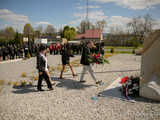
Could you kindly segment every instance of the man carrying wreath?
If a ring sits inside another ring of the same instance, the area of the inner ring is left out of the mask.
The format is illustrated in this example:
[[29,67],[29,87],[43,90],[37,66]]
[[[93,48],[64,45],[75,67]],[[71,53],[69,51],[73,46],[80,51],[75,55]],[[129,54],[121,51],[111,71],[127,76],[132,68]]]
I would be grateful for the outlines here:
[[85,73],[88,71],[95,82],[97,84],[99,84],[103,81],[97,81],[95,75],[94,76],[93,71],[90,65],[90,63],[89,59],[91,56],[91,54],[90,49],[94,47],[94,43],[91,41],[90,41],[86,43],[83,48],[82,52],[81,61],[80,62],[83,66],[83,68],[82,73],[80,78],[80,82],[85,82],[87,81],[83,80]]

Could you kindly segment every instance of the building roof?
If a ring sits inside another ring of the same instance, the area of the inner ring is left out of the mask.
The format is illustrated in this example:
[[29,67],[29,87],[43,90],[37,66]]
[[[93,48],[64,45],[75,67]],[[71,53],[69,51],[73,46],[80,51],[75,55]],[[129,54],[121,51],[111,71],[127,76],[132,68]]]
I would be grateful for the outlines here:
[[77,34],[76,39],[84,39],[82,38],[89,39],[97,39],[101,38],[102,32],[103,31],[99,29],[96,29],[92,30],[85,30],[87,31],[83,34]]

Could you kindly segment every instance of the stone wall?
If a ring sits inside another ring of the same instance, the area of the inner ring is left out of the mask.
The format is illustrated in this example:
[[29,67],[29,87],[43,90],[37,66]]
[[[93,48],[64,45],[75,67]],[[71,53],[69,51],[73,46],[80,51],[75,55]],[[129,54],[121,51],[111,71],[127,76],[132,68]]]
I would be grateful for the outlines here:
[[156,31],[156,32],[151,34],[145,39],[144,43],[143,52],[142,61],[141,72],[142,80],[140,82],[140,95],[144,97],[160,101],[160,31]]

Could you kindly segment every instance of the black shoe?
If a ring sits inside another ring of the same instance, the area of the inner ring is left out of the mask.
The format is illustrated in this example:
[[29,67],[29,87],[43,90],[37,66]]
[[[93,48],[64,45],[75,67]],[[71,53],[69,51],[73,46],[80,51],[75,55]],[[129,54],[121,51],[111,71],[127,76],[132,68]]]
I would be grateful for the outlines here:
[[103,81],[98,81],[95,83],[100,85],[102,82]]
[[63,77],[59,77],[59,79],[65,79]]
[[53,88],[49,88],[49,91],[55,90]]
[[37,90],[40,91],[44,91],[46,90],[40,89]]
[[79,81],[82,83],[87,82],[84,80]]
[[72,76],[75,77],[79,75],[75,74]]

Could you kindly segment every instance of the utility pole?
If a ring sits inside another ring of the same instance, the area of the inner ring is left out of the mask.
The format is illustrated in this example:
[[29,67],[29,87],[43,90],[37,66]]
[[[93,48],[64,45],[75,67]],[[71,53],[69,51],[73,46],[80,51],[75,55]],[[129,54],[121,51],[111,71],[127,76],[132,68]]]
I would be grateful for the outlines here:
[[89,29],[89,16],[88,18],[89,14],[89,9],[88,4],[89,6],[89,2],[90,1],[86,0],[86,22],[87,24],[86,29]]

